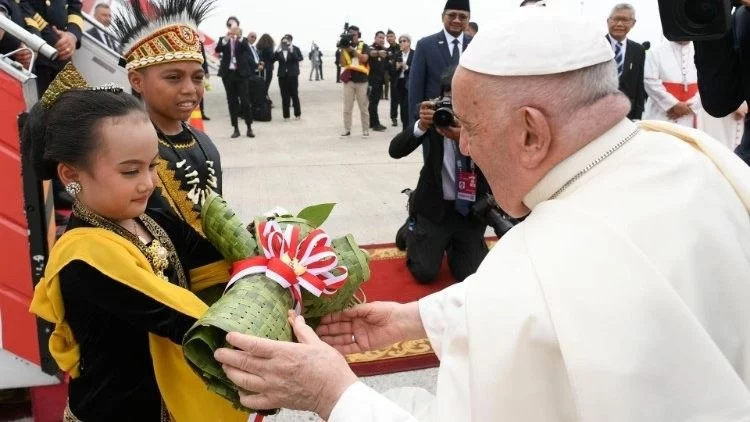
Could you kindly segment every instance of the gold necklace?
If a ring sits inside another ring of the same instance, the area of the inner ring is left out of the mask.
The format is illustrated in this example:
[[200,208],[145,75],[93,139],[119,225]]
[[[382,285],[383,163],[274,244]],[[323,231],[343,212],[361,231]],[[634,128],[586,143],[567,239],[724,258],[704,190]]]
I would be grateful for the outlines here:
[[[83,221],[93,226],[109,230],[128,240],[137,247],[142,254],[147,258],[155,274],[163,280],[170,281],[164,272],[172,264],[179,286],[188,289],[187,279],[183,268],[179,260],[173,243],[161,226],[146,214],[134,218],[134,233],[111,220],[97,214],[76,199],[73,204],[73,213]],[[139,219],[154,238],[148,246],[138,237],[138,221]]]

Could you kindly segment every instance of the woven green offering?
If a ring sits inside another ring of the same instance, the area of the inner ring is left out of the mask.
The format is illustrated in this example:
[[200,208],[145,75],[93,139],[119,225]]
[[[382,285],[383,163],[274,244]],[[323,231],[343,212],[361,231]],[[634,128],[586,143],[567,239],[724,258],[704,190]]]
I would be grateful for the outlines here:
[[[287,320],[287,311],[296,307],[291,290],[276,282],[280,274],[291,280],[296,276],[317,282],[313,276],[316,266],[302,250],[328,251],[330,261],[324,261],[333,266],[330,249],[307,249],[302,246],[319,243],[309,241],[324,233],[318,229],[332,209],[332,204],[306,208],[296,216],[279,216],[272,218],[258,218],[247,228],[234,212],[220,196],[213,194],[206,201],[202,209],[203,230],[207,238],[229,262],[237,263],[235,269],[253,268],[254,273],[241,273],[220,299],[214,303],[186,334],[183,340],[183,352],[188,363],[206,383],[208,388],[241,408],[237,387],[227,379],[220,365],[213,358],[214,351],[227,345],[225,338],[227,333],[232,331],[277,340],[292,341],[292,330]],[[346,281],[343,285],[333,284],[337,288],[334,293],[317,296],[304,289],[300,289],[302,301],[298,307],[309,323],[315,327],[323,315],[342,310],[356,303],[355,296],[361,285],[370,278],[369,255],[359,248],[351,235],[330,240],[331,246],[338,262],[336,267],[318,277],[331,282],[341,279],[346,272]],[[282,237],[289,232],[299,234],[291,239],[300,240],[298,252],[282,252],[281,239],[289,240],[290,236]],[[258,264],[266,261],[268,272],[257,272]]]

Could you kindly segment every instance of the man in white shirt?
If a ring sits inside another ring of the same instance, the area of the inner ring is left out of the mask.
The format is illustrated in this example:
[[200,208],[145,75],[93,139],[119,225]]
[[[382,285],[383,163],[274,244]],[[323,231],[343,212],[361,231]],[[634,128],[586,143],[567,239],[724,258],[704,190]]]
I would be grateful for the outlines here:
[[[464,55],[453,82],[455,111],[462,124],[461,151],[473,158],[484,173],[500,206],[513,217],[528,216],[494,247],[473,277],[411,304],[377,303],[361,305],[323,319],[317,335],[299,317],[289,316],[300,344],[278,342],[231,333],[228,342],[241,350],[220,349],[216,354],[230,379],[250,394],[241,394],[243,404],[256,408],[286,407],[313,410],[330,422],[355,421],[646,421],[744,421],[750,419],[750,261],[750,168],[715,140],[698,131],[663,122],[634,123],[625,118],[631,106],[618,87],[613,53],[600,25],[584,17],[546,8],[528,7],[498,18],[494,28],[484,28]],[[361,351],[427,335],[440,360],[436,399],[428,405],[424,392],[392,392],[392,402],[359,382],[330,344],[343,354]]]
[[694,61],[694,48],[692,42],[683,41],[677,42],[667,41],[648,53],[646,57],[644,76],[645,89],[648,96],[643,117],[647,119],[669,121],[686,127],[697,128],[699,124],[699,113],[702,108],[697,81],[697,72]]

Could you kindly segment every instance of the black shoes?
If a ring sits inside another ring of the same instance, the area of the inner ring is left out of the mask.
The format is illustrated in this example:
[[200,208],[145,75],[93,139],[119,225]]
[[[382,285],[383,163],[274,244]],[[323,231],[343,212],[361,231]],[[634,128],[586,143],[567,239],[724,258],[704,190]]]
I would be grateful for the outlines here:
[[406,250],[407,244],[407,232],[409,229],[408,225],[410,223],[408,219],[398,230],[396,234],[395,243],[397,248],[402,251]]
[[251,128],[248,128],[247,131],[246,136],[250,138],[254,138],[255,137],[254,133]]
[[373,130],[376,131],[381,132],[386,130],[386,127],[380,124],[377,125],[372,127]]
[[392,119],[392,125],[393,127],[397,127],[398,125],[397,119],[393,118],[395,119]]
[[236,127],[235,127],[233,132],[231,136],[229,137],[234,138],[236,138],[240,136],[240,132],[238,128]]
[[210,121],[211,120],[208,116],[204,115],[202,116],[202,120],[206,121]]

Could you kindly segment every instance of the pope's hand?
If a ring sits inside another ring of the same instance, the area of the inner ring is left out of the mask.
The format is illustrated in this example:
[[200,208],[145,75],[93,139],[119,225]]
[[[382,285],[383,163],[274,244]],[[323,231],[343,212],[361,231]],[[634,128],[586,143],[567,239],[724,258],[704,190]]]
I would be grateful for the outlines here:
[[215,353],[216,360],[221,363],[228,378],[242,390],[254,392],[258,394],[240,393],[240,401],[246,407],[259,410],[279,408],[312,411],[327,420],[334,406],[343,393],[349,386],[357,381],[357,377],[351,370],[342,355],[318,338],[301,316],[295,316],[294,312],[290,311],[289,319],[299,343],[277,341],[235,333],[227,334],[227,341],[238,350],[224,348],[218,349]]
[[373,302],[373,303],[358,305],[324,317],[317,330],[322,340],[331,345],[342,354],[355,353],[387,347],[396,342],[420,338],[425,336],[416,302],[405,305],[393,302]]

